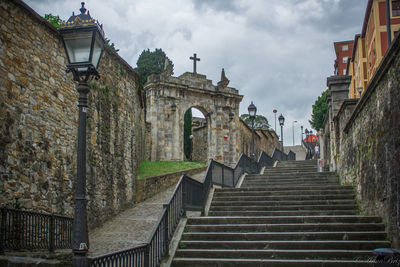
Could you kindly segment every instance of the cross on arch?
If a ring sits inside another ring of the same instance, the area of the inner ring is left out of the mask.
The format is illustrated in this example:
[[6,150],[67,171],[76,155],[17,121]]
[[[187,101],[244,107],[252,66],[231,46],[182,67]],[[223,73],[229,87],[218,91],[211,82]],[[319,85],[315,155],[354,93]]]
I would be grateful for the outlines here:
[[193,73],[197,74],[195,73],[197,73],[196,70],[196,65],[197,61],[200,61],[200,58],[197,58],[197,54],[195,52],[193,56],[194,57],[190,57],[190,60],[193,60]]

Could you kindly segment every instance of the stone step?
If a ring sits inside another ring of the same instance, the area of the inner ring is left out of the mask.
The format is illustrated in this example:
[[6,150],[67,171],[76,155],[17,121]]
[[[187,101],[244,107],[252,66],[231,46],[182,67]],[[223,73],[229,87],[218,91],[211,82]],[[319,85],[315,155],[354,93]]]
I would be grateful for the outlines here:
[[339,205],[343,204],[344,205],[348,205],[355,204],[354,199],[335,199],[313,200],[287,200],[253,201],[248,200],[246,201],[242,200],[236,201],[220,201],[213,199],[211,208],[213,205],[220,206],[277,206],[296,205],[300,206],[305,205]]
[[324,215],[353,215],[357,214],[358,210],[301,210],[297,210],[291,211],[293,210],[279,211],[215,211],[213,210],[208,213],[209,216],[301,216]]
[[384,231],[384,224],[380,223],[313,223],[275,224],[277,223],[269,224],[258,224],[253,223],[249,224],[216,224],[194,225],[187,225],[186,227],[187,231],[194,232],[263,232],[267,231],[278,232],[296,232],[301,231],[305,232],[338,231]]
[[329,181],[338,182],[338,178],[337,177],[327,176],[324,177],[320,176],[314,176],[308,175],[292,177],[294,176],[282,176],[278,175],[276,176],[267,176],[249,177],[245,176],[245,181],[267,181],[271,182],[284,181],[296,181],[294,182],[306,181],[310,180],[315,181],[323,181],[327,180]]
[[198,267],[223,266],[242,266],[246,267],[250,266],[287,267],[373,267],[374,265],[373,261],[363,260],[331,260],[315,259],[317,260],[309,259],[243,259],[235,258],[231,259],[221,258],[190,258],[176,257],[173,261],[171,266],[176,267],[190,267],[194,266]]
[[[285,173],[308,173],[325,174],[334,175],[334,172],[318,172],[316,167],[309,167],[305,168],[275,168],[265,169],[264,171],[264,175],[270,173],[278,172]],[[258,175],[256,174],[251,174],[254,175]]]
[[319,190],[296,190],[298,191],[292,190],[272,190],[268,191],[264,191],[242,192],[239,191],[235,192],[224,192],[216,191],[213,195],[217,197],[236,196],[238,197],[243,196],[258,196],[279,195],[306,195],[304,194],[311,195],[328,195],[326,194],[333,195],[343,195],[354,194],[354,190],[323,190],[325,191]]
[[235,197],[239,198],[244,197],[252,197],[275,196],[294,196],[299,195],[316,196],[335,195],[339,197],[343,196],[354,195],[354,191],[352,190],[341,190],[343,191],[335,190],[331,190],[321,191],[317,190],[311,191],[312,190],[302,191],[293,191],[295,190],[287,191],[280,191],[276,190],[278,191],[256,191],[252,193],[244,192],[216,192],[215,191],[214,196],[219,198],[226,197]]
[[[273,183],[274,184],[263,182],[252,182],[254,183],[248,182],[244,182],[242,185],[242,187],[250,187],[248,188],[257,187],[262,187],[262,186],[270,188],[272,186],[286,186],[292,184],[293,184],[293,182]],[[307,186],[311,186],[324,184],[329,185],[334,185],[339,184],[336,182],[327,182],[323,183],[303,183],[300,185]]]
[[338,179],[336,176],[332,175],[323,175],[316,173],[307,173],[292,175],[294,174],[287,174],[273,173],[269,173],[271,174],[266,174],[260,175],[262,174],[256,175],[246,175],[246,179],[257,179],[255,178],[262,179],[268,179],[266,178],[275,179],[286,179],[290,178],[294,179],[303,178],[327,178]]
[[332,182],[338,182],[338,180],[336,177],[332,178],[324,177],[294,177],[296,178],[290,177],[279,177],[275,178],[263,177],[256,177],[250,178],[246,177],[244,181],[253,181],[251,182],[259,181],[263,181],[272,183],[277,182],[284,182],[282,181],[289,182],[294,182],[298,183],[311,181],[312,182],[323,182],[327,181]]
[[247,240],[239,241],[230,241],[224,240],[212,241],[208,240],[204,241],[193,240],[187,241],[180,241],[180,247],[184,247],[186,249],[255,249],[260,250],[267,249],[271,250],[272,249],[305,250],[369,250],[371,251],[377,248],[386,248],[390,247],[390,242],[386,241],[360,240],[342,241],[344,240],[322,240],[314,241],[316,240],[306,241],[303,240],[299,241],[251,241]]
[[213,266],[262,266],[275,267],[273,266],[302,267],[359,267],[363,266],[370,267],[374,266],[373,261],[363,260],[326,260],[300,259],[230,259],[208,258],[180,258],[175,258],[171,266],[181,267],[188,266],[208,266],[206,267]]
[[306,240],[369,240],[386,240],[386,232],[380,231],[376,231],[362,232],[358,231],[350,232],[339,231],[325,232],[310,232],[246,232],[242,233],[236,232],[189,232],[183,233],[182,240],[232,240],[230,241],[239,240],[248,240],[261,241],[265,240],[272,241],[299,240],[305,241]]
[[297,183],[310,182],[327,182],[325,181],[331,182],[338,183],[338,179],[336,178],[326,178],[314,177],[316,178],[310,177],[298,177],[294,178],[290,177],[286,178],[285,177],[271,178],[265,177],[267,178],[260,178],[262,177],[256,178],[257,177],[252,178],[248,178],[246,177],[244,181],[259,182],[257,181],[270,183],[281,182],[293,182]]
[[217,258],[221,258],[264,259],[284,258],[285,259],[306,259],[310,258],[331,259],[367,259],[374,255],[371,250],[293,250],[265,249],[258,250],[256,249],[244,249],[240,250],[232,249],[177,249],[175,255],[176,257]]
[[323,185],[305,186],[297,185],[277,186],[273,186],[266,188],[267,187],[243,188],[219,188],[214,191],[216,192],[247,192],[262,191],[291,190],[297,191],[300,190],[304,191],[307,190],[353,190],[353,186],[342,186],[337,184],[335,185]]
[[317,195],[287,195],[253,196],[250,195],[246,196],[237,196],[239,197],[231,196],[222,196],[224,197],[217,196],[213,198],[216,201],[234,201],[239,199],[242,201],[263,201],[274,200],[278,201],[287,200],[334,200],[340,198],[341,200],[348,199],[354,199],[355,195],[353,193],[349,193],[347,194],[343,194],[339,196],[335,194]]
[[255,217],[237,216],[215,217],[208,216],[206,217],[192,217],[187,219],[187,224],[191,225],[212,224],[308,224],[321,223],[325,224],[332,223],[381,223],[382,221],[381,217],[375,216],[364,216],[346,215],[344,216],[259,216]]
[[229,206],[223,206],[213,205],[210,207],[210,211],[238,211],[236,212],[245,211],[256,211],[260,212],[265,211],[279,211],[283,212],[290,211],[295,211],[318,210],[339,210],[344,211],[342,210],[356,211],[356,204],[344,205],[345,204],[337,205],[316,205],[310,204],[312,205],[291,205],[283,206],[285,205],[275,206],[237,206],[233,207]]

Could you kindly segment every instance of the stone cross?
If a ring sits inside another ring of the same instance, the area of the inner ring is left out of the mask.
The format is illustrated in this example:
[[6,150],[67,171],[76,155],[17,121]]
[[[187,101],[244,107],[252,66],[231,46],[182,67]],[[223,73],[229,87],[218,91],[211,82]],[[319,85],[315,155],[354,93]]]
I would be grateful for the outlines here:
[[195,73],[197,73],[196,70],[196,61],[200,61],[200,58],[197,58],[197,56],[195,52],[193,57],[190,57],[190,60],[193,60],[193,73],[197,74]]

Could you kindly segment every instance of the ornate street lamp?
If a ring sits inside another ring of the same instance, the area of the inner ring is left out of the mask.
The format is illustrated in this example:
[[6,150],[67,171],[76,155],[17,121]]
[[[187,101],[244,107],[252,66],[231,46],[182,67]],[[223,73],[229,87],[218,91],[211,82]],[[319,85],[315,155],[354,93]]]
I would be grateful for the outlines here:
[[255,105],[254,105],[252,101],[251,103],[248,107],[248,110],[249,116],[252,122],[252,132],[251,149],[251,158],[254,162],[255,158],[254,145],[254,123],[256,116],[257,109]]
[[86,121],[87,95],[89,91],[88,81],[93,77],[98,79],[99,75],[97,71],[98,64],[103,51],[105,42],[103,28],[87,12],[82,1],[81,14],[77,15],[73,14],[66,23],[62,24],[59,30],[68,60],[67,71],[72,73],[74,80],[78,82],[77,90],[79,93],[79,101],[78,105],[79,109],[78,141],[77,162],[76,192],[75,199],[75,209],[72,238],[72,247],[73,253],[72,266],[88,266],[87,256],[88,248],[88,238],[86,208]]
[[171,106],[171,111],[174,112],[175,112],[177,107],[175,103],[174,102]]
[[285,119],[283,115],[281,114],[278,118],[280,126],[281,126],[281,151],[284,152],[283,141],[283,128]]
[[229,113],[229,121],[232,121],[233,120],[235,115],[234,114],[232,111]]

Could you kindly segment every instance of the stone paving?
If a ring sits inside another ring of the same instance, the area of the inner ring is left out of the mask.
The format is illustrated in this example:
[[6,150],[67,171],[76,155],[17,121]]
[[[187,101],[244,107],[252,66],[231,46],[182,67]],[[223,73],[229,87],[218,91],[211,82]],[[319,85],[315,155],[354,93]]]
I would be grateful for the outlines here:
[[[89,256],[96,256],[121,250],[133,247],[140,244],[147,242],[161,214],[163,208],[163,204],[168,201],[175,187],[175,185],[149,199],[135,205],[131,208],[121,213],[114,218],[108,221],[98,228],[93,229],[89,233],[89,241],[90,247],[89,252]],[[205,172],[192,176],[192,178],[202,182]]]

